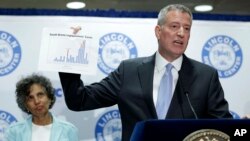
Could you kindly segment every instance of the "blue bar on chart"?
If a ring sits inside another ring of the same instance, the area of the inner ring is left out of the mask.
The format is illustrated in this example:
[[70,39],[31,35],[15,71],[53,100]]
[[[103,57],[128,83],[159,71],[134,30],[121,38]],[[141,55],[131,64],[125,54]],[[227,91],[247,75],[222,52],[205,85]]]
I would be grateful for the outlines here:
[[86,53],[85,52],[85,41],[83,41],[83,43],[78,50],[78,54],[76,56],[72,56],[70,53],[70,49],[67,49],[66,54],[65,56],[62,56],[54,58],[54,60],[55,62],[68,63],[86,64],[90,63],[89,62],[88,58],[88,54]]

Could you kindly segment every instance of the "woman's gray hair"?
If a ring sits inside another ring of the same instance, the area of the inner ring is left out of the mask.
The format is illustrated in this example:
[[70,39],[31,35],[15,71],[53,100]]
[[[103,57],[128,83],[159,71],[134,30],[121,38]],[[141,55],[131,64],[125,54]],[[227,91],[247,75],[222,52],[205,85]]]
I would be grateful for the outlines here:
[[54,89],[50,80],[44,76],[37,74],[34,73],[26,77],[22,78],[17,82],[16,87],[16,92],[15,90],[16,96],[16,101],[18,105],[19,108],[24,112],[28,114],[30,114],[26,107],[26,102],[27,96],[29,96],[31,86],[34,84],[38,84],[42,86],[44,89],[48,97],[51,101],[49,108],[50,109],[52,108],[55,102],[56,98],[54,94]]
[[166,14],[167,16],[168,12],[173,11],[179,11],[184,13],[188,13],[189,14],[191,18],[191,23],[193,18],[191,10],[187,7],[183,5],[179,4],[172,4],[170,5],[169,5],[161,9],[158,15],[158,20],[157,24],[160,25],[160,26],[165,24],[166,22]]

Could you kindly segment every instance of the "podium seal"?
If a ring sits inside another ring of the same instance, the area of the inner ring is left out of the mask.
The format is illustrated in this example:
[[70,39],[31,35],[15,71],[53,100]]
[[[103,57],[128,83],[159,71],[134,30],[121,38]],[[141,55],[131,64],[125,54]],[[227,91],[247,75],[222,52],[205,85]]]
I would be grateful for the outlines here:
[[230,141],[230,136],[229,136],[226,134],[220,131],[212,129],[200,129],[202,130],[198,130],[194,132],[193,132],[186,137],[185,137],[183,141]]

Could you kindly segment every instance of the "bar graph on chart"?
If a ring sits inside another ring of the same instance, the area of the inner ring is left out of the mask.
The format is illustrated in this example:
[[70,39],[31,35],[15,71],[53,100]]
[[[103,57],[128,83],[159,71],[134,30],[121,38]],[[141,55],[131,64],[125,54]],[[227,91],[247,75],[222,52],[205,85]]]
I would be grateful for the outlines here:
[[64,63],[81,64],[88,64],[89,62],[88,57],[88,53],[86,51],[86,41],[84,40],[78,50],[76,50],[77,54],[75,55],[71,52],[76,52],[71,50],[74,50],[70,48],[66,48],[65,50],[65,54],[59,55],[61,56],[56,56],[53,60],[54,63]]
[[78,39],[73,42],[68,41],[68,42],[64,40],[55,42],[53,41],[51,41],[51,46],[55,46],[49,50],[48,51],[47,61],[48,63],[59,64],[82,65],[86,65],[90,63],[89,56],[89,50],[90,46],[87,46],[88,42],[84,39]]

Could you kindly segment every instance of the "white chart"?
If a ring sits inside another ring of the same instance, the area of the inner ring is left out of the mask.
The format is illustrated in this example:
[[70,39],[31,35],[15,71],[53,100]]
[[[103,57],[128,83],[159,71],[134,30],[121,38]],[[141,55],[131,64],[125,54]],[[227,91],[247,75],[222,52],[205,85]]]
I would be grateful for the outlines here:
[[72,28],[44,28],[43,31],[42,41],[40,51],[39,64],[38,69],[45,71],[56,71],[76,73],[95,74],[97,67],[97,58],[98,56],[97,52],[98,42],[93,36],[89,34],[85,31],[81,31],[77,33],[73,33]]

